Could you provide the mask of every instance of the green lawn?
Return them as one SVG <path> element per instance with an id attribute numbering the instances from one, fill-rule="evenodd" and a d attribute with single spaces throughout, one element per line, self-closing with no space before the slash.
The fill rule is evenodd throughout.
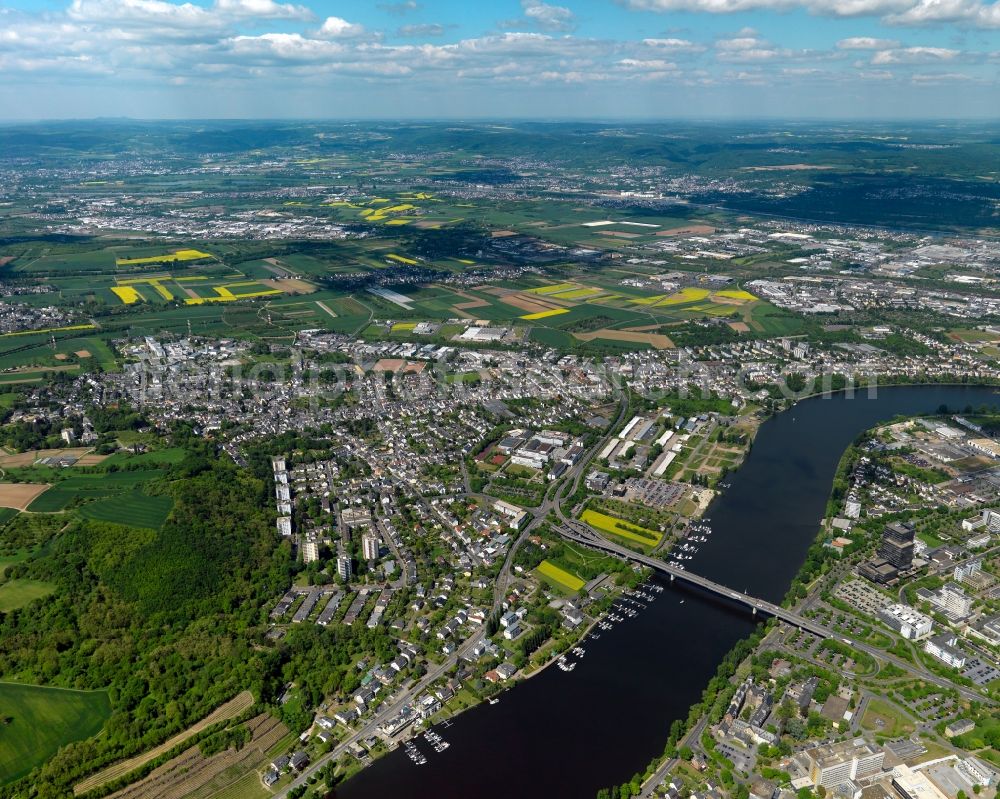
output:
<path id="1" fill-rule="evenodd" d="M 46 761 L 61 747 L 71 742 L 91 737 L 99 732 L 110 715 L 111 707 L 108 695 L 103 691 L 86 692 L 0 682 L 0 784 L 5 784 L 24 776 L 37 766 Z"/>
<path id="2" fill-rule="evenodd" d="M 79 511 L 84 518 L 136 527 L 159 529 L 163 525 L 173 506 L 173 499 L 165 496 L 151 496 L 135 491 L 92 502 L 82 506 Z"/>
<path id="3" fill-rule="evenodd" d="M 912 721 L 902 710 L 882 699 L 872 699 L 866 708 L 861 721 L 862 727 L 879 735 L 889 738 L 897 737 L 911 733 L 914 729 Z"/>
<path id="4" fill-rule="evenodd" d="M 54 586 L 47 582 L 25 579 L 15 579 L 0 584 L 0 612 L 5 612 L 22 607 L 39 598 L 46 596 L 54 591 Z"/>

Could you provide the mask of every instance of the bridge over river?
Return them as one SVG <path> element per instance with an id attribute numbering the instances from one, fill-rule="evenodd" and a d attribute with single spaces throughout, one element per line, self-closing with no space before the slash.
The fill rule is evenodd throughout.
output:
<path id="1" fill-rule="evenodd" d="M 852 648 L 879 660 L 887 661 L 922 679 L 945 688 L 954 688 L 968 700 L 994 704 L 990 698 L 972 688 L 959 685 L 939 676 L 919 665 L 915 664 L 858 640 L 849 638 L 838 632 L 788 609 L 762 599 L 740 592 L 656 558 L 635 551 L 605 539 L 588 526 L 575 520 L 565 519 L 563 524 L 556 528 L 564 538 L 589 547 L 611 553 L 628 560 L 642 564 L 662 573 L 669 575 L 672 582 L 680 581 L 750 608 L 755 615 L 759 613 L 771 616 L 822 639 L 835 639 Z"/>
<path id="2" fill-rule="evenodd" d="M 558 530 L 565 538 L 587 546 L 609 552 L 632 561 L 640 563 L 670 576 L 671 581 L 679 580 L 720 596 L 750 607 L 754 614 L 761 613 L 774 617 L 823 639 L 838 637 L 834 631 L 812 620 L 780 606 L 723 585 L 652 556 L 642 554 L 601 537 L 584 524 L 567 520 Z"/>

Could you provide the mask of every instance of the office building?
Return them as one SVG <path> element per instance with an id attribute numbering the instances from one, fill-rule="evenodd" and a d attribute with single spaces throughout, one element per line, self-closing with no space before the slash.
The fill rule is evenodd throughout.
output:
<path id="1" fill-rule="evenodd" d="M 954 582 L 950 582 L 935 591 L 923 588 L 917 590 L 917 595 L 920 600 L 929 602 L 933 606 L 947 615 L 950 619 L 955 620 L 967 618 L 971 612 L 973 598 L 966 594 L 963 588 Z"/>
<path id="2" fill-rule="evenodd" d="M 894 522 L 885 526 L 881 543 L 877 552 L 878 557 L 885 560 L 898 570 L 904 571 L 912 566 L 914 549 L 915 529 L 910 523 Z"/>

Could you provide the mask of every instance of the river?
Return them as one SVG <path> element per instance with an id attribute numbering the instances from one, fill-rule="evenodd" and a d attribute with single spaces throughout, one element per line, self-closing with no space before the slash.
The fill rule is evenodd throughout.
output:
<path id="1" fill-rule="evenodd" d="M 667 587 L 645 610 L 585 643 L 586 653 L 571 674 L 552 667 L 503 694 L 497 705 L 482 704 L 457 717 L 449 728 L 435 728 L 452 745 L 438 754 L 423 740 L 416 741 L 429 763 L 416 766 L 400 747 L 337 789 L 337 799 L 508 799 L 513 796 L 535 796 L 550 799 L 592 799 L 599 788 L 626 781 L 662 751 L 672 721 L 685 718 L 726 652 L 755 626 L 747 610 L 687 589 Z M 763 423 L 744 465 L 729 478 L 730 486 L 707 511 L 714 533 L 685 568 L 721 583 L 777 603 L 782 599 L 817 533 L 839 459 L 849 444 L 863 431 L 898 414 L 933 413 L 944 403 L 957 412 L 968 406 L 1000 405 L 1000 394 L 987 388 L 922 386 L 879 388 L 876 400 L 859 391 L 853 399 L 840 395 L 808 399 Z"/>

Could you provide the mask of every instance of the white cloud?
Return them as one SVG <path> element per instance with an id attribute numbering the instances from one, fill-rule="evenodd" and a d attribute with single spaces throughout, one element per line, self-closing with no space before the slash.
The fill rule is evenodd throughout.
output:
<path id="1" fill-rule="evenodd" d="M 426 38 L 442 36 L 445 31 L 445 26 L 438 23 L 424 23 L 418 24 L 403 25 L 396 31 L 396 35 L 405 38 Z"/>
<path id="2" fill-rule="evenodd" d="M 67 12 L 71 19 L 82 22 L 151 27 L 158 26 L 196 28 L 208 25 L 215 28 L 219 21 L 206 9 L 191 3 L 176 4 L 159 0 L 73 0 Z"/>
<path id="3" fill-rule="evenodd" d="M 215 8 L 224 15 L 262 19 L 278 19 L 311 20 L 314 15 L 308 8 L 298 5 L 279 3 L 274 0 L 216 0 Z"/>
<path id="4" fill-rule="evenodd" d="M 351 23 L 344 19 L 335 16 L 331 16 L 326 18 L 319 31 L 320 37 L 329 38 L 356 37 L 363 34 L 365 30 L 362 25 Z"/>
<path id="5" fill-rule="evenodd" d="M 345 53 L 345 47 L 339 43 L 323 40 L 307 38 L 297 33 L 267 33 L 256 36 L 240 35 L 225 41 L 223 45 L 233 54 L 241 57 L 252 63 L 265 63 L 274 59 L 293 61 L 308 61 L 327 60 L 340 57 Z"/>
<path id="6" fill-rule="evenodd" d="M 703 52 L 706 48 L 702 45 L 684 39 L 674 38 L 647 38 L 642 40 L 643 44 L 649 47 L 666 50 L 673 52 Z"/>
<path id="7" fill-rule="evenodd" d="M 916 73 L 911 76 L 912 83 L 927 85 L 936 84 L 970 82 L 974 80 L 972 76 L 962 73 Z"/>
<path id="8" fill-rule="evenodd" d="M 634 59 L 628 58 L 619 60 L 617 64 L 620 68 L 628 71 L 645 72 L 657 72 L 674 71 L 677 67 L 677 64 L 660 59 Z"/>
<path id="9" fill-rule="evenodd" d="M 731 38 L 718 40 L 715 44 L 718 60 L 733 63 L 747 63 L 773 60 L 789 53 L 773 46 L 768 42 L 752 35 L 753 31 L 741 31 L 741 35 Z"/>
<path id="10" fill-rule="evenodd" d="M 1000 28 L 1000 0 L 985 3 L 980 0 L 620 0 L 626 7 L 636 10 L 667 13 L 681 11 L 701 13 L 724 14 L 763 10 L 782 11 L 802 9 L 816 15 L 836 17 L 879 17 L 889 24 L 905 26 L 917 26 L 932 23 L 958 23 L 981 28 Z"/>
<path id="11" fill-rule="evenodd" d="M 909 47 L 877 51 L 873 56 L 871 63 L 875 65 L 936 63 L 953 60 L 961 55 L 960 51 L 947 48 L 920 46 Z"/>
<path id="12" fill-rule="evenodd" d="M 411 12 L 420 10 L 422 6 L 414 0 L 403 0 L 402 2 L 388 3 L 382 3 L 376 4 L 377 8 L 393 16 L 402 16 Z"/>
<path id="13" fill-rule="evenodd" d="M 547 4 L 538 0 L 521 0 L 521 5 L 527 20 L 542 29 L 547 30 L 568 32 L 574 30 L 576 26 L 575 16 L 571 10 L 565 7 Z"/>
<path id="14" fill-rule="evenodd" d="M 889 24 L 919 26 L 937 23 L 961 23 L 986 28 L 1000 28 L 1000 2 L 985 4 L 976 0 L 920 0 L 906 9 L 888 16 L 886 20 Z"/>
<path id="15" fill-rule="evenodd" d="M 869 37 L 849 37 L 841 40 L 837 42 L 837 48 L 841 50 L 880 50 L 893 48 L 898 46 L 899 42 L 892 40 Z"/>

